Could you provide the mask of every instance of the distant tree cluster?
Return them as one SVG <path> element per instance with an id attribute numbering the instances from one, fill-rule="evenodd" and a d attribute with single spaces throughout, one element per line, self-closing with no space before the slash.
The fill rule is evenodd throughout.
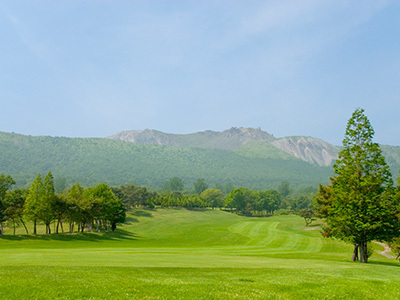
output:
<path id="1" fill-rule="evenodd" d="M 29 190 L 23 189 L 19 189 L 11 190 L 11 186 L 15 183 L 11 176 L 0 174 L 0 234 L 3 234 L 3 223 L 8 222 L 12 224 L 15 233 L 15 229 L 17 225 L 22 224 L 27 234 L 29 233 L 24 220 L 33 221 L 33 234 L 37 234 L 37 222 L 43 222 L 46 227 L 46 235 L 51 233 L 51 223 L 56 224 L 56 233 L 59 233 L 59 229 L 64 232 L 63 223 L 69 222 L 69 233 L 74 232 L 77 225 L 77 232 L 84 232 L 85 227 L 88 231 L 115 230 L 118 224 L 125 222 L 125 208 L 121 200 L 114 194 L 109 186 L 105 184 L 101 184 L 85 189 L 78 183 L 74 184 L 70 189 L 56 195 L 53 177 L 50 171 L 42 181 L 42 175 L 38 175 L 31 185 Z"/>
<path id="2" fill-rule="evenodd" d="M 274 190 L 260 191 L 252 191 L 248 189 L 244 188 L 236 188 L 231 191 L 226 197 L 225 203 L 225 207 L 235 209 L 236 213 L 240 213 L 247 216 L 258 215 L 263 215 L 272 214 L 279 209 L 281 202 L 281 196 L 278 192 Z"/>

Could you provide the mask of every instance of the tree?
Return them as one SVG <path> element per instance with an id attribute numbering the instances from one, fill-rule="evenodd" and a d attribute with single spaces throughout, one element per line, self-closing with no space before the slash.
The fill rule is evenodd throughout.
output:
<path id="1" fill-rule="evenodd" d="M 281 182 L 281 183 L 278 188 L 278 192 L 281 194 L 282 198 L 286 198 L 290 193 L 290 185 L 289 183 L 285 181 L 286 182 Z"/>
<path id="2" fill-rule="evenodd" d="M 11 188 L 11 186 L 15 184 L 15 182 L 10 175 L 0 174 L 0 235 L 4 234 L 3 233 L 3 223 L 6 219 L 5 212 L 6 207 L 5 203 L 7 191 Z"/>
<path id="3" fill-rule="evenodd" d="M 247 211 L 252 207 L 251 203 L 253 199 L 251 191 L 245 188 L 236 188 L 231 191 L 226 197 L 225 204 L 226 207 L 234 208 L 236 209 L 236 213 L 240 212 Z M 247 204 L 251 204 L 248 207 Z"/>
<path id="4" fill-rule="evenodd" d="M 304 218 L 306 225 L 307 226 L 308 226 L 316 219 L 312 218 L 314 217 L 314 211 L 312 209 L 306 208 L 305 209 L 301 209 L 299 212 L 299 215 Z"/>
<path id="5" fill-rule="evenodd" d="M 50 234 L 51 232 L 50 224 L 55 217 L 54 212 L 54 204 L 56 199 L 54 186 L 54 182 L 53 177 L 51 172 L 49 172 L 43 181 L 41 175 L 39 174 L 31 185 L 25 204 L 24 215 L 34 222 L 34 234 L 38 233 L 37 232 L 36 227 L 37 220 L 41 220 L 45 223 L 46 227 L 46 234 Z"/>
<path id="6" fill-rule="evenodd" d="M 42 196 L 42 178 L 40 174 L 38 174 L 34 181 L 32 183 L 29 190 L 28 195 L 25 202 L 24 212 L 24 216 L 33 221 L 34 228 L 33 229 L 33 234 L 37 234 L 37 223 L 38 215 L 37 208 L 40 200 Z"/>
<path id="7" fill-rule="evenodd" d="M 207 205 L 208 206 L 213 208 L 214 209 L 216 207 L 221 207 L 223 206 L 224 198 L 222 191 L 218 189 L 207 189 L 200 194 L 201 199 L 203 199 Z"/>
<path id="8" fill-rule="evenodd" d="M 172 178 L 166 182 L 165 181 L 164 188 L 167 191 L 183 191 L 184 187 L 184 183 L 181 178 L 175 177 L 173 178 Z"/>
<path id="9" fill-rule="evenodd" d="M 194 184 L 194 190 L 196 194 L 200 195 L 203 191 L 207 190 L 208 186 L 208 185 L 205 181 L 205 180 L 201 178 L 202 179 L 197 179 Z"/>
<path id="10" fill-rule="evenodd" d="M 131 183 L 124 185 L 119 186 L 121 187 L 113 187 L 112 190 L 115 195 L 122 201 L 128 211 L 138 205 L 149 205 L 149 200 L 153 197 L 152 193 L 148 191 L 146 187 L 136 186 Z"/>
<path id="11" fill-rule="evenodd" d="M 104 229 L 108 230 L 107 223 L 109 223 L 113 232 L 116 228 L 117 224 L 125 221 L 125 209 L 123 204 L 121 200 L 116 197 L 113 193 L 111 188 L 103 183 L 93 187 L 88 188 L 84 193 L 84 198 L 92 205 L 91 216 L 91 220 L 96 219 L 98 226 L 103 225 Z"/>
<path id="12" fill-rule="evenodd" d="M 54 179 L 51 172 L 48 172 L 42 184 L 43 190 L 42 198 L 40 200 L 38 210 L 39 218 L 45 223 L 46 227 L 46 234 L 50 234 L 51 230 L 50 223 L 54 220 L 55 216 L 55 212 L 54 208 L 56 201 L 55 189 L 54 184 Z"/>
<path id="13" fill-rule="evenodd" d="M 363 109 L 357 109 L 353 114 L 347 125 L 343 146 L 338 159 L 334 166 L 335 176 L 332 181 L 332 204 L 328 209 L 326 221 L 333 236 L 354 244 L 353 260 L 357 260 L 359 248 L 360 262 L 368 263 L 367 243 L 373 240 L 384 241 L 389 241 L 400 235 L 400 229 L 398 216 L 399 210 L 399 202 L 394 195 L 393 183 L 390 172 L 378 144 L 372 142 L 374 131 Z"/>
<path id="14" fill-rule="evenodd" d="M 319 184 L 318 193 L 315 195 L 314 200 L 314 204 L 315 216 L 324 219 L 328 216 L 328 213 L 329 209 L 332 205 L 333 200 L 332 195 L 333 194 L 332 185 L 325 185 Z M 331 181 L 333 180 L 331 177 Z"/>
<path id="15" fill-rule="evenodd" d="M 82 205 L 83 199 L 84 189 L 79 183 L 75 183 L 69 190 L 66 197 L 66 201 L 68 208 L 67 217 L 69 220 L 69 232 L 72 233 L 74 232 L 74 225 L 75 223 L 79 224 L 83 223 L 83 210 Z"/>
<path id="16" fill-rule="evenodd" d="M 23 225 L 27 234 L 28 234 L 28 230 L 23 219 L 23 213 L 25 201 L 29 190 L 23 189 L 17 189 L 8 191 L 6 196 L 5 203 L 6 208 L 5 211 L 5 215 L 7 220 L 13 222 L 13 232 L 15 236 L 17 222 L 19 221 Z"/>
<path id="17" fill-rule="evenodd" d="M 255 205 L 255 209 L 258 211 L 265 211 L 271 214 L 278 209 L 281 202 L 281 196 L 277 191 L 273 190 L 269 190 L 265 191 L 257 191 L 253 192 L 254 199 Z"/>

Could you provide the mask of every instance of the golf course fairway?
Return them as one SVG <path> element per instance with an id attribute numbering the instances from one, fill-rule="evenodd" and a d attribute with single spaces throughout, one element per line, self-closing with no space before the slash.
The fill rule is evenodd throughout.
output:
<path id="1" fill-rule="evenodd" d="M 262 218 L 249 218 L 218 210 L 193 211 L 184 209 L 156 209 L 152 210 L 140 210 L 128 215 L 126 224 L 119 226 L 116 232 L 73 234 L 58 234 L 44 235 L 44 225 L 37 236 L 24 234 L 23 228 L 18 228 L 16 237 L 10 227 L 0 239 L 0 299 L 400 299 L 400 262 L 377 254 L 382 248 L 378 245 L 368 264 L 351 262 L 352 246 L 337 240 L 322 237 L 318 225 L 307 227 L 301 216 L 285 215 Z"/>

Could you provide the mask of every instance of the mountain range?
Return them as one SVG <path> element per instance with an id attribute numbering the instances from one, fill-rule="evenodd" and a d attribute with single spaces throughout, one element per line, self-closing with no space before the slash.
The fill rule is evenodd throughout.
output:
<path id="1" fill-rule="evenodd" d="M 248 144 L 255 143 L 275 146 L 275 152 L 280 150 L 309 163 L 315 163 L 321 166 L 329 166 L 337 156 L 339 148 L 319 139 L 310 137 L 292 137 L 276 138 L 272 135 L 258 128 L 242 128 L 232 127 L 231 129 L 220 132 L 212 131 L 206 131 L 188 134 L 171 134 L 153 130 L 124 131 L 112 136 L 108 137 L 109 139 L 125 141 L 143 144 L 163 145 L 177 147 L 203 148 L 233 150 L 237 150 L 243 148 L 248 148 Z M 263 150 L 268 152 L 268 148 Z"/>
<path id="2" fill-rule="evenodd" d="M 28 186 L 39 172 L 43 174 L 51 170 L 56 178 L 65 178 L 69 185 L 79 182 L 86 186 L 104 182 L 114 186 L 131 182 L 157 189 L 161 187 L 165 181 L 173 177 L 178 177 L 184 180 L 186 189 L 190 189 L 197 178 L 204 178 L 211 188 L 219 184 L 228 184 L 256 189 L 276 188 L 282 181 L 287 181 L 293 186 L 303 186 L 329 182 L 329 177 L 333 172 L 332 165 L 336 158 L 340 148 L 314 137 L 291 137 L 277 138 L 259 128 L 233 128 L 220 132 L 208 131 L 189 134 L 171 134 L 153 130 L 127 131 L 121 132 L 107 138 L 76 138 L 41 136 L 30 136 L 12 133 L 0 132 L 0 172 L 12 175 L 19 186 Z M 400 168 L 400 146 L 382 146 L 385 157 L 392 170 L 393 174 L 397 176 Z"/>

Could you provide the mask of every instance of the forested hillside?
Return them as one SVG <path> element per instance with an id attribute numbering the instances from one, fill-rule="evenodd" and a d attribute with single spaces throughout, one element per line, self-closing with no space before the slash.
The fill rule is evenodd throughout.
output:
<path id="1" fill-rule="evenodd" d="M 173 177 L 180 177 L 185 183 L 185 187 L 189 189 L 197 178 L 204 178 L 210 186 L 220 183 L 231 183 L 235 186 L 241 186 L 253 189 L 265 189 L 278 186 L 282 181 L 289 181 L 293 186 L 315 184 L 322 182 L 327 182 L 332 171 L 331 167 L 321 167 L 292 157 L 276 148 L 270 152 L 260 150 L 271 145 L 256 144 L 257 147 L 243 148 L 235 151 L 219 149 L 191 148 L 180 148 L 157 145 L 150 145 L 96 138 L 33 137 L 10 133 L 0 133 L 0 172 L 12 175 L 19 185 L 29 184 L 38 173 L 44 174 L 51 170 L 56 179 L 62 177 L 67 179 L 68 185 L 78 181 L 85 185 L 92 185 L 102 182 L 112 185 L 118 185 L 130 182 L 158 189 L 167 180 Z"/>

